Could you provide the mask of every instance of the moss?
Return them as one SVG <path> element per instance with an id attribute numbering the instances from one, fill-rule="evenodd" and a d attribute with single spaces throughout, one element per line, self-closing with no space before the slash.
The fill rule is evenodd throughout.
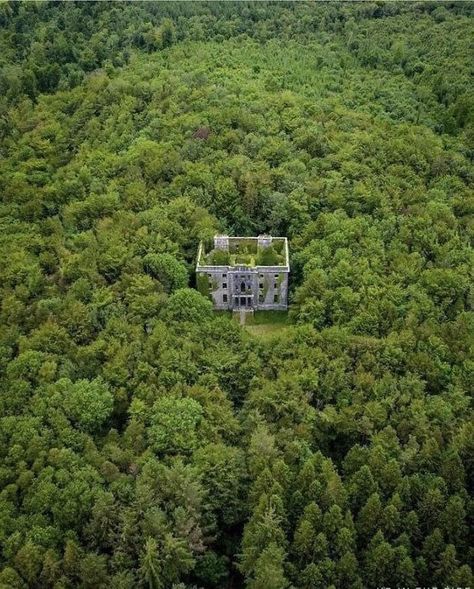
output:
<path id="1" fill-rule="evenodd" d="M 204 296 L 208 298 L 211 298 L 209 286 L 209 282 L 207 274 L 202 273 L 198 273 L 197 276 L 196 280 L 197 286 L 197 290 Z"/>
<path id="2" fill-rule="evenodd" d="M 229 252 L 222 250 L 214 250 L 208 254 L 208 260 L 211 265 L 219 265 L 217 266 L 229 265 L 230 261 L 230 256 Z"/>
<path id="3" fill-rule="evenodd" d="M 231 248 L 230 252 L 222 250 L 213 250 L 206 254 L 202 254 L 200 263 L 204 265 L 223 266 L 233 266 L 240 265 L 253 267 L 257 265 L 268 266 L 278 266 L 284 264 L 284 256 L 278 253 L 272 245 L 267 248 L 259 248 L 257 254 L 256 248 L 244 243 L 238 250 Z M 277 246 L 281 249 L 283 242 L 279 242 Z"/>
<path id="4" fill-rule="evenodd" d="M 229 246 L 231 253 L 248 254 L 257 254 L 257 240 L 250 238 L 241 238 L 238 242 L 230 241 Z"/>
<path id="5" fill-rule="evenodd" d="M 212 301 L 212 293 L 217 290 L 219 286 L 219 282 L 214 278 L 210 279 L 206 273 L 198 273 L 196 279 L 197 290 L 205 297 Z"/>
<path id="6" fill-rule="evenodd" d="M 242 253 L 244 254 L 238 254 L 234 256 L 233 255 L 234 264 L 237 265 L 243 265 L 254 266 L 255 264 L 255 259 L 253 255 L 246 253 Z"/>
<path id="7" fill-rule="evenodd" d="M 277 254 L 282 255 L 283 253 L 284 241 L 283 239 L 277 240 L 279 239 L 275 239 L 272 241 L 272 245 Z"/>
<path id="8" fill-rule="evenodd" d="M 269 283 L 268 278 L 265 274 L 263 278 L 259 278 L 259 282 L 263 280 L 263 285 L 262 289 L 259 289 L 259 298 L 260 302 L 265 302 L 269 287 Z M 264 299 L 260 300 L 260 296 L 264 297 L 262 298 Z"/>
<path id="9" fill-rule="evenodd" d="M 272 246 L 268 246 L 270 247 L 260 249 L 257 256 L 257 265 L 268 266 L 273 266 L 280 265 L 282 260 L 282 256 L 278 255 Z"/>

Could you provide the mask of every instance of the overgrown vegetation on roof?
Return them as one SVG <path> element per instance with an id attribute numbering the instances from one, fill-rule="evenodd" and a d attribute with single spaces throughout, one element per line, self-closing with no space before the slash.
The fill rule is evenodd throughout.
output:
<path id="1" fill-rule="evenodd" d="M 229 250 L 213 249 L 206 251 L 204 243 L 202 245 L 200 265 L 226 265 L 231 266 L 246 265 L 251 267 L 258 266 L 277 266 L 286 264 L 283 239 L 275 239 L 270 246 L 266 247 L 257 244 L 257 239 L 241 239 L 237 240 L 234 238 L 230 243 Z"/>

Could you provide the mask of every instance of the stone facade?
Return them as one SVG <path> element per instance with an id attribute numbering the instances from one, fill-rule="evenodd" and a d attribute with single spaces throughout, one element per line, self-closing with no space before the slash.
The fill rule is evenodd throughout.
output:
<path id="1" fill-rule="evenodd" d="M 250 309 L 259 310 L 288 310 L 288 287 L 289 265 L 287 238 L 267 236 L 251 237 L 214 236 L 214 249 L 206 254 L 203 243 L 200 244 L 196 269 L 197 286 L 201 293 L 210 297 L 216 310 Z M 213 252 L 219 252 L 218 264 L 214 264 Z M 279 254 L 272 257 L 274 247 L 279 249 Z M 241 262 L 247 256 L 246 264 Z M 241 255 L 242 250 L 246 251 L 245 255 Z M 271 266 L 267 262 L 275 262 Z"/>

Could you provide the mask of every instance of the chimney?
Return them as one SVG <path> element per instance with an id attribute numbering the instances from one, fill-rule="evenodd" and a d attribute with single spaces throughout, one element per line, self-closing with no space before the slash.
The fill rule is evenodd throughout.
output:
<path id="1" fill-rule="evenodd" d="M 272 236 L 270 235 L 259 235 L 258 238 L 258 247 L 261 248 L 267 248 L 271 246 L 272 242 Z"/>
<path id="2" fill-rule="evenodd" d="M 229 237 L 226 235 L 216 235 L 214 238 L 214 248 L 218 250 L 230 251 L 229 250 Z"/>

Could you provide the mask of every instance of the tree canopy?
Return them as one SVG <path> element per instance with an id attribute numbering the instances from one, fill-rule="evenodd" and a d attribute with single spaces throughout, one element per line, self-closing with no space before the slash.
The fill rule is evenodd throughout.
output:
<path id="1" fill-rule="evenodd" d="M 357 589 L 386 586 L 473 586 L 472 502 L 474 435 L 471 400 L 474 381 L 473 198 L 474 124 L 472 78 L 473 3 L 463 2 L 364 2 L 360 3 L 264 2 L 7 2 L 0 3 L 0 512 L 0 588 L 140 588 Z M 193 277 L 199 242 L 216 235 L 288 235 L 291 273 L 289 325 L 267 337 L 254 335 L 225 314 L 215 313 Z M 271 261 L 278 253 L 270 249 L 263 254 Z"/>

